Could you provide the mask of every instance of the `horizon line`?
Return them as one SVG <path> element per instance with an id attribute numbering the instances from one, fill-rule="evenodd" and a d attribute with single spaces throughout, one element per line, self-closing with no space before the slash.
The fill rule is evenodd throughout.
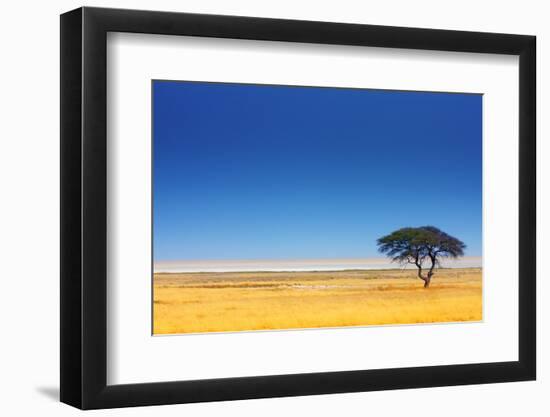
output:
<path id="1" fill-rule="evenodd" d="M 400 270 L 411 269 L 411 265 L 395 262 L 390 259 L 381 257 L 377 258 L 352 258 L 314 259 L 242 260 L 179 260 L 153 262 L 153 273 L 232 272 L 289 272 L 361 270 Z M 483 257 L 463 257 L 459 259 L 449 259 L 441 263 L 439 268 L 458 268 L 473 267 L 477 268 L 483 266 Z"/>

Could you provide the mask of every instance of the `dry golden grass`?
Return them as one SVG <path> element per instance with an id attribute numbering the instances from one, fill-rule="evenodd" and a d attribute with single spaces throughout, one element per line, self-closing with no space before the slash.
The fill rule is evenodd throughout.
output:
<path id="1" fill-rule="evenodd" d="M 317 272 L 259 272 L 154 274 L 154 334 L 161 334 L 307 328 L 469 321 L 480 321 L 482 317 L 482 274 L 479 268 L 437 270 L 429 289 L 424 289 L 422 281 L 415 277 L 415 271 L 388 270 Z"/>

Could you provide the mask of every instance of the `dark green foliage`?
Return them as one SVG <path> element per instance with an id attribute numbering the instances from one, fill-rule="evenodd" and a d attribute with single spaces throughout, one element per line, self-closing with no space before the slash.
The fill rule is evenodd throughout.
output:
<path id="1" fill-rule="evenodd" d="M 393 262 L 408 263 L 416 265 L 418 269 L 418 275 L 425 283 L 425 287 L 428 287 L 436 265 L 439 265 L 440 259 L 445 257 L 452 258 L 463 256 L 466 245 L 458 239 L 448 234 L 433 226 L 414 227 L 408 227 L 397 230 L 386 236 L 381 237 L 377 241 L 379 251 L 392 258 Z M 422 275 L 422 269 L 425 261 L 431 261 L 431 266 L 427 275 Z"/>

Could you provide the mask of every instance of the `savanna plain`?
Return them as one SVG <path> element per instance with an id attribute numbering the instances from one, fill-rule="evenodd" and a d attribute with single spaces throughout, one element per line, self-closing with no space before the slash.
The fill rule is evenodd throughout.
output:
<path id="1" fill-rule="evenodd" d="M 312 328 L 423 323 L 482 321 L 482 268 L 455 268 L 450 269 L 439 269 L 433 277 L 430 288 L 424 289 L 414 270 L 365 270 L 286 272 L 213 272 L 191 273 L 154 273 L 153 334 L 169 334 Z"/>

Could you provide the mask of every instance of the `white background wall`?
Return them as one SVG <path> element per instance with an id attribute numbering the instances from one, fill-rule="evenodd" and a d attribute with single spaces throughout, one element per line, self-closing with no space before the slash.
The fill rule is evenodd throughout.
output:
<path id="1" fill-rule="evenodd" d="M 22 1 L 2 4 L 0 64 L 2 87 L 0 91 L 1 120 L 0 185 L 2 200 L 0 207 L 0 237 L 1 285 L 0 318 L 2 325 L 2 342 L 0 346 L 0 409 L 4 415 L 75 415 L 78 411 L 57 402 L 58 388 L 59 220 L 59 14 L 82 5 L 79 1 L 65 0 L 54 2 Z M 550 146 L 543 140 L 549 129 L 544 119 L 546 98 L 550 96 L 550 87 L 543 72 L 548 72 L 550 32 L 545 1 L 463 1 L 445 2 L 440 0 L 366 1 L 274 0 L 261 2 L 252 0 L 193 0 L 181 1 L 157 0 L 89 1 L 85 5 L 242 15 L 453 29 L 533 34 L 538 36 L 538 77 L 539 245 L 538 285 L 539 379 L 535 382 L 291 398 L 99 411 L 94 415 L 179 415 L 183 413 L 194 416 L 235 415 L 360 415 L 455 416 L 476 415 L 548 415 L 550 408 L 548 400 L 550 367 L 547 355 L 550 338 L 550 327 L 546 322 L 550 314 L 550 302 L 549 265 L 545 256 L 550 250 L 550 222 L 540 214 L 550 210 L 549 165 L 542 166 L 543 161 L 550 162 Z"/>

